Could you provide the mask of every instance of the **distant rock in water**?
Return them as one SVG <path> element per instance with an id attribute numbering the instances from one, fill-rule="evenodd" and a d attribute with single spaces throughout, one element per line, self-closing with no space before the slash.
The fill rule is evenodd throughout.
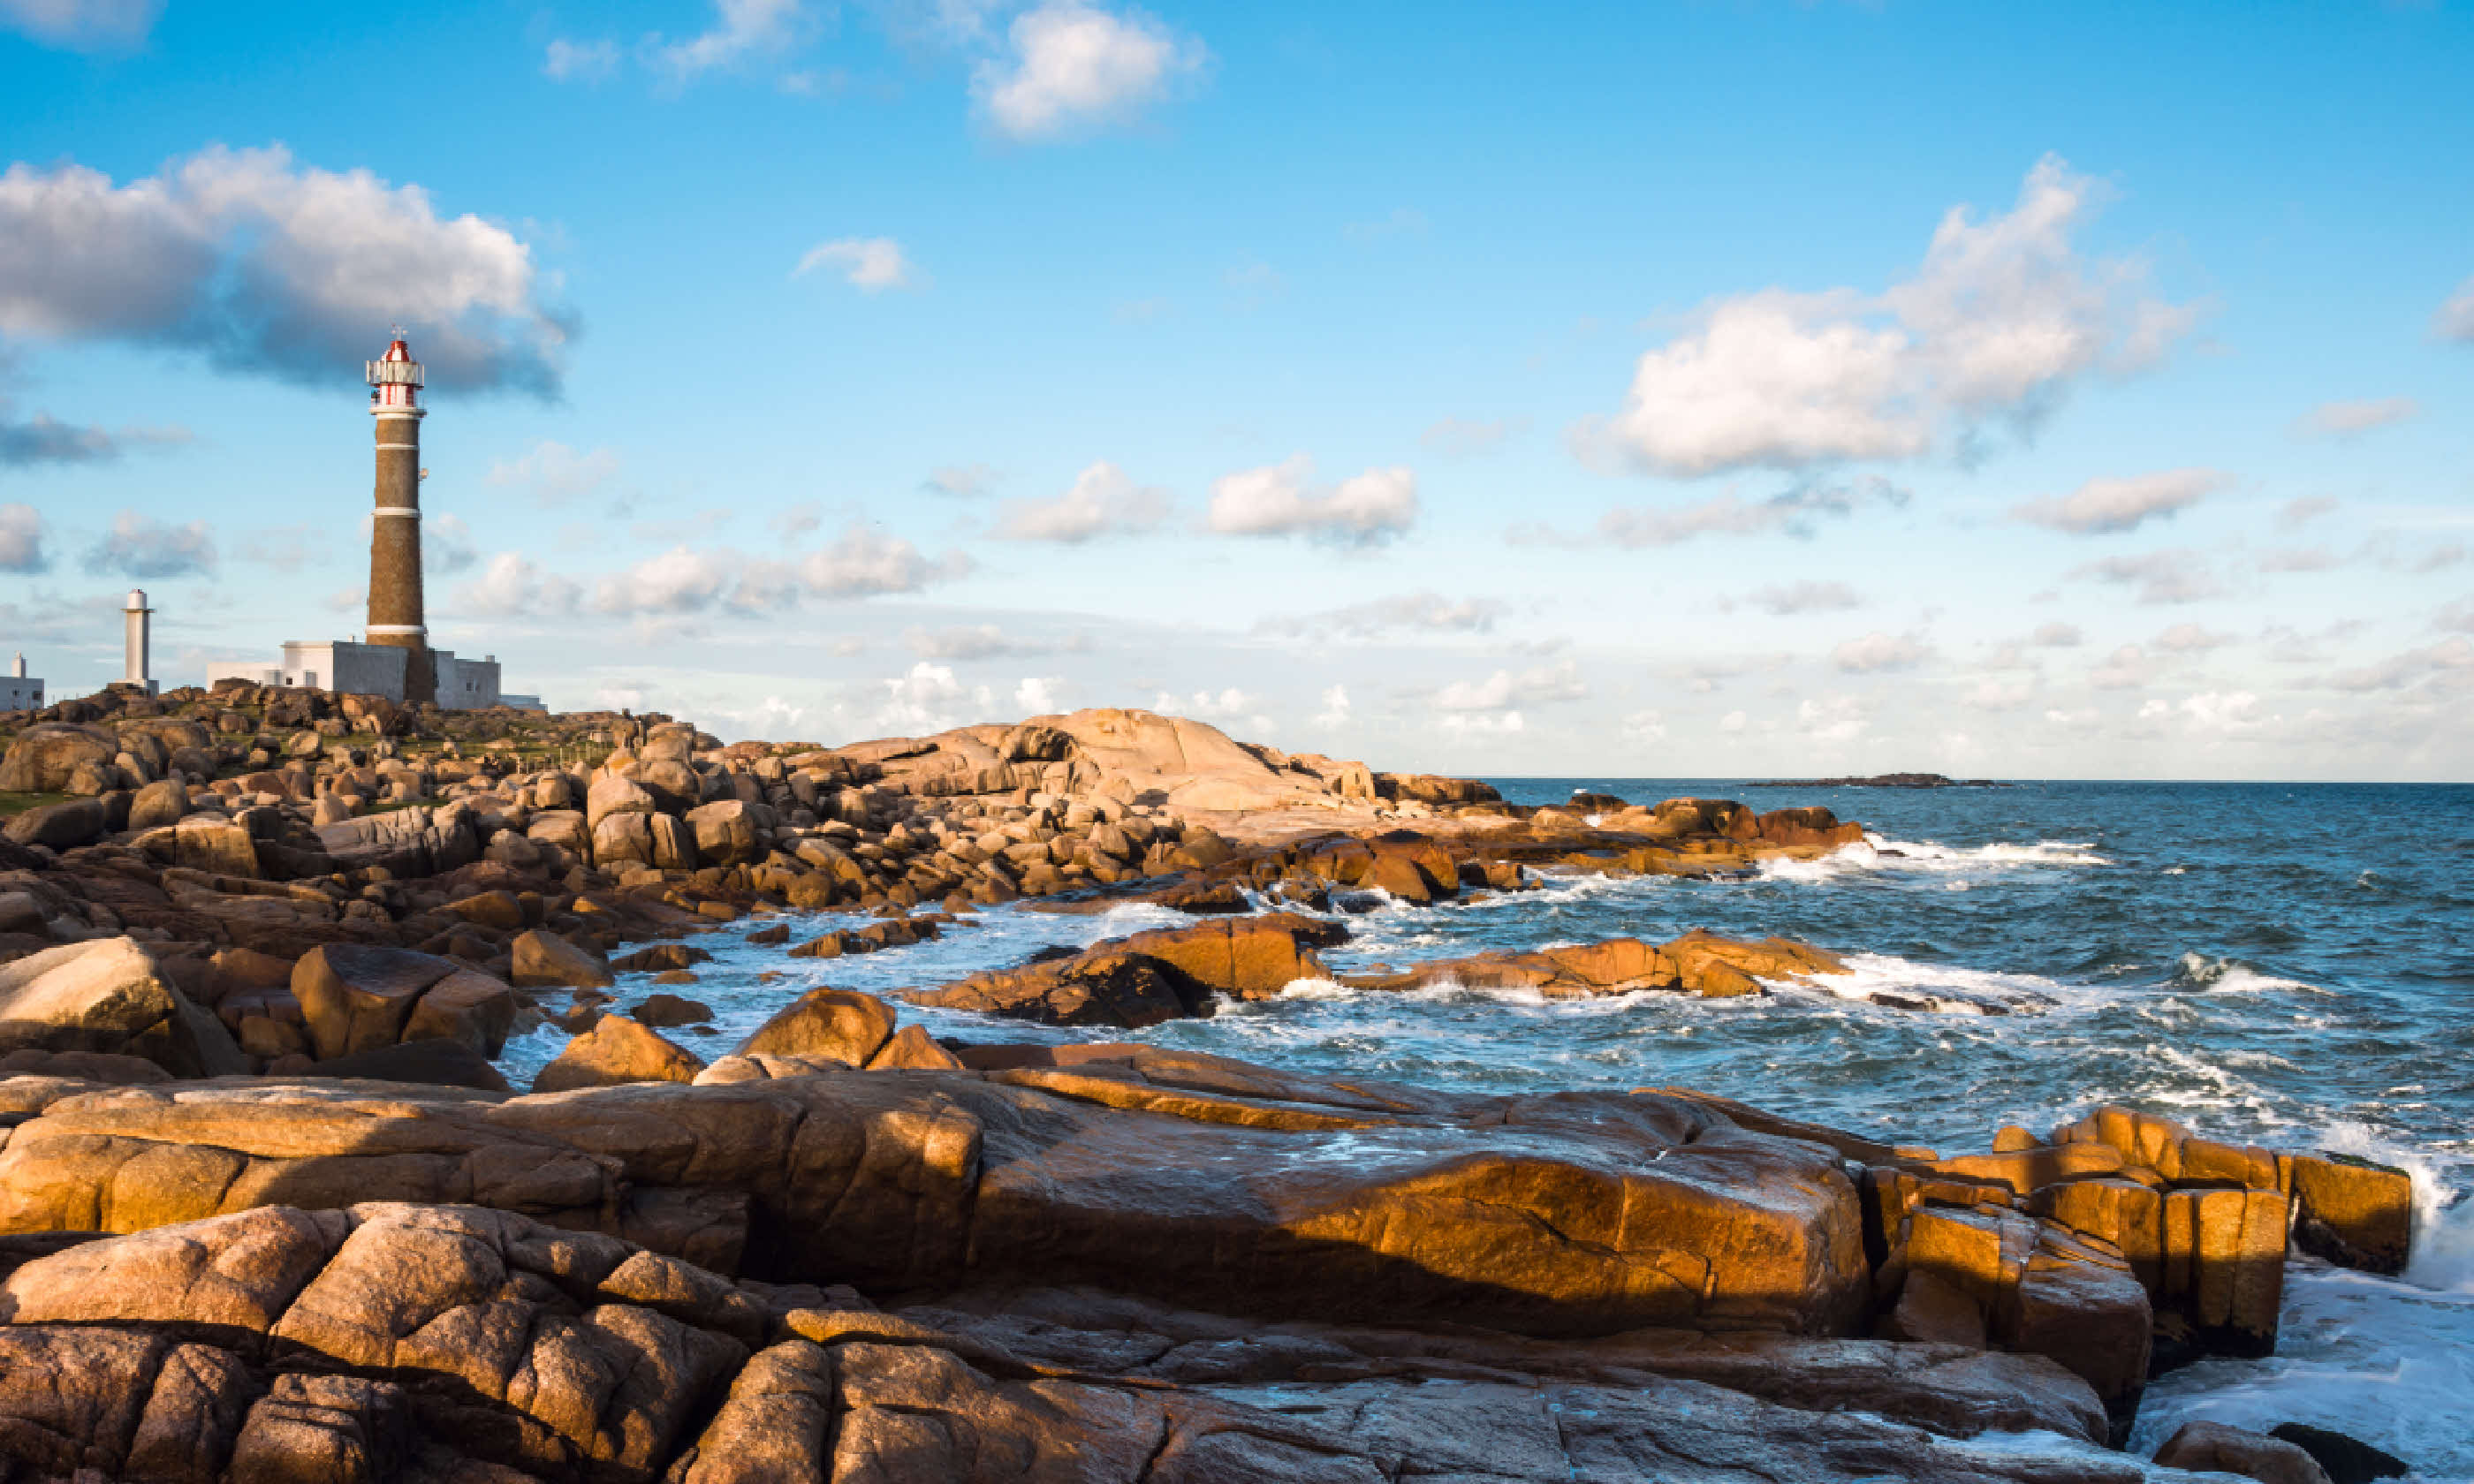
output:
<path id="1" fill-rule="evenodd" d="M 1745 785 L 1751 787 L 1783 787 L 1805 788 L 1829 787 L 1859 787 L 1923 789 L 1962 787 L 1969 788 L 2007 788 L 2015 785 L 1988 779 L 1958 780 L 1937 774 L 1901 772 L 1866 777 L 1849 777 L 1816 779 L 1777 779 L 1760 781 Z"/>

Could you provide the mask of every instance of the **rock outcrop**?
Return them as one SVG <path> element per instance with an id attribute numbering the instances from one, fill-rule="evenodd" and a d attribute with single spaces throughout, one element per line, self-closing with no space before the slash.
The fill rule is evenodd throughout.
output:
<path id="1" fill-rule="evenodd" d="M 1496 953 L 1422 963 L 1405 971 L 1345 975 L 1339 981 L 1351 988 L 1391 991 L 1417 990 L 1451 985 L 1468 988 L 1531 990 L 1548 997 L 1574 997 L 1646 990 L 1726 997 L 1760 993 L 1761 981 L 1796 982 L 1809 975 L 1847 973 L 1844 961 L 1823 950 L 1777 937 L 1752 944 L 1697 931 L 1661 945 L 1620 939 L 1525 953 Z"/>
<path id="2" fill-rule="evenodd" d="M 1328 977 L 1314 950 L 1346 941 L 1345 928 L 1291 912 L 1213 920 L 1189 927 L 1152 930 L 1102 944 L 1081 953 L 1038 961 L 1016 969 L 978 973 L 938 989 L 907 992 L 910 1003 L 971 1011 L 1060 1025 L 1099 1025 L 1138 1028 L 1173 1018 L 1209 1015 L 1215 995 L 1253 1000 L 1276 994 L 1295 981 Z"/>
<path id="3" fill-rule="evenodd" d="M 473 1207 L 368 1203 L 338 1209 L 270 1208 L 60 1247 L 0 1275 L 0 1443 L 31 1476 L 373 1484 L 385 1480 L 835 1481 L 1054 1477 L 1113 1484 L 1450 1477 L 1508 1484 L 1622 1477 L 1878 1478 L 1890 1460 L 1910 1483 L 2135 1484 L 2149 1471 L 2087 1444 L 2095 1408 L 2070 1377 L 2038 1362 L 1938 1347 L 1643 1332 L 1588 1345 L 1540 1342 L 1467 1328 L 1437 1335 L 1314 1323 L 1250 1327 L 1220 1316 L 1070 1290 L 1004 1290 L 886 1310 L 849 1288 L 736 1282 L 632 1243 Z"/>
<path id="4" fill-rule="evenodd" d="M 0 967 L 0 1053 L 27 1050 L 101 1053 L 142 1058 L 179 1077 L 208 1077 L 247 1071 L 249 1064 L 225 1028 L 166 979 L 157 959 L 130 939 L 120 938 L 61 945 Z"/>
<path id="5" fill-rule="evenodd" d="M 1448 1318 L 1542 1334 L 1600 1333 L 1648 1324 L 1803 1333 L 1846 1332 L 1868 1285 L 1855 1192 L 1832 1157 L 1675 1100 L 1598 1094 L 1467 1098 L 1283 1075 L 1210 1058 L 1142 1053 L 1126 1063 L 1000 1072 L 835 1072 L 707 1086 L 648 1082 L 495 1102 L 441 1092 L 373 1099 L 329 1084 L 107 1089 L 51 1099 L 0 1148 L 0 1231 L 130 1230 L 306 1197 L 476 1201 L 643 1242 L 719 1271 L 894 1284 L 1085 1281 L 1187 1303 L 1333 1317 Z"/>

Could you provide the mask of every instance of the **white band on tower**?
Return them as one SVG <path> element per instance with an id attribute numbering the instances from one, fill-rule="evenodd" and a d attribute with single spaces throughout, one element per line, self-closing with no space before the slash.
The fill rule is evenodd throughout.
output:
<path id="1" fill-rule="evenodd" d="M 397 449 L 417 451 L 420 445 L 416 443 L 391 442 L 382 442 L 375 444 L 377 449 Z"/>
<path id="2" fill-rule="evenodd" d="M 381 404 L 371 409 L 372 416 L 380 419 L 406 419 L 417 420 L 425 417 L 426 408 L 407 407 Z"/>
<path id="3" fill-rule="evenodd" d="M 374 515 L 377 516 L 396 516 L 419 519 L 422 512 L 416 507 L 397 506 L 381 506 L 375 508 Z"/>
<path id="4" fill-rule="evenodd" d="M 425 635 L 425 625 L 394 625 L 367 624 L 364 631 L 369 634 L 408 635 Z"/>

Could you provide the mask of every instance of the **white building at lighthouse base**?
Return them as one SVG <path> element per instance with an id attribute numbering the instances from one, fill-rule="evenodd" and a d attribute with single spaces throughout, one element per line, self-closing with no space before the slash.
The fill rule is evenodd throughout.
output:
<path id="1" fill-rule="evenodd" d="M 240 680 L 252 684 L 289 686 L 351 694 L 376 695 L 400 703 L 404 699 L 407 648 L 346 640 L 284 642 L 279 661 L 273 665 L 243 661 L 209 662 L 206 674 L 209 688 L 220 680 Z M 503 706 L 535 710 L 545 709 L 538 696 L 505 694 L 500 687 L 500 664 L 493 655 L 478 660 L 458 658 L 450 650 L 429 649 L 435 670 L 437 704 L 446 710 L 480 709 Z"/>

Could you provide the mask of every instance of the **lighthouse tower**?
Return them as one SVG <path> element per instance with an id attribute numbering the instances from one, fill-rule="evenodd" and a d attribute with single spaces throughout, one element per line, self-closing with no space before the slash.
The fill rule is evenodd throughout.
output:
<path id="1" fill-rule="evenodd" d="M 376 438 L 376 503 L 367 605 L 367 642 L 407 650 L 402 700 L 413 705 L 437 701 L 437 677 L 426 640 L 422 573 L 420 491 L 420 426 L 426 410 L 419 405 L 424 368 L 412 358 L 400 330 L 381 359 L 366 363 Z"/>

